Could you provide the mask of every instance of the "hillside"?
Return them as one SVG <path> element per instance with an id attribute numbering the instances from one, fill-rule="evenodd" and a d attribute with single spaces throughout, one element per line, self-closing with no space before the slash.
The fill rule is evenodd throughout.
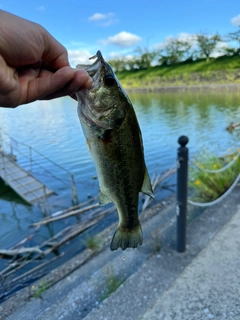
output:
<path id="1" fill-rule="evenodd" d="M 139 88 L 145 88 L 151 90 L 153 90 L 159 87 L 168 86 L 211 84 L 236 83 L 240 83 L 240 56 L 234 56 L 230 57 L 226 56 L 222 56 L 217 58 L 213 58 L 207 63 L 205 59 L 189 62 L 183 62 L 167 66 L 157 66 L 142 70 L 130 70 L 118 72 L 117 75 L 123 87 L 130 89 Z"/>

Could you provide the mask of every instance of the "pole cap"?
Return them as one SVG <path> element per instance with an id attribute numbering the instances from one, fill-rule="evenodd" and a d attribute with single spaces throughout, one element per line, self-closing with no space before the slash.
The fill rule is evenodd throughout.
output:
<path id="1" fill-rule="evenodd" d="M 183 135 L 184 136 L 180 136 L 178 140 L 178 143 L 183 147 L 187 146 L 186 145 L 189 141 L 188 137 Z"/>

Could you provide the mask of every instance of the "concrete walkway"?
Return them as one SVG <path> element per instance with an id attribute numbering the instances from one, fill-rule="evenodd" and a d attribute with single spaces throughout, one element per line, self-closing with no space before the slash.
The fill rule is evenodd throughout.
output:
<path id="1" fill-rule="evenodd" d="M 142 319 L 171 320 L 176 319 L 180 320 L 193 319 L 205 320 L 210 319 L 222 319 L 235 320 L 240 319 L 240 209 L 235 215 L 209 243 L 176 280 L 168 290 L 162 295 L 157 300 L 143 315 Z"/>
<path id="2" fill-rule="evenodd" d="M 236 188 L 226 200 L 208 209 L 190 224 L 187 231 L 187 250 L 185 254 L 180 254 L 168 247 L 164 247 L 159 254 L 154 255 L 115 292 L 106 300 L 86 316 L 83 320 L 92 320 L 99 319 L 110 320 L 114 319 L 123 320 L 135 320 L 139 319 L 150 320 L 202 320 L 215 319 L 240 320 L 240 223 L 239 188 Z"/>

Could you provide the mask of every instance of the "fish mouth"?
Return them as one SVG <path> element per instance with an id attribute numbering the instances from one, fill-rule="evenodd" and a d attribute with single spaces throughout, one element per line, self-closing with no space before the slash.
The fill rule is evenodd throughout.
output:
<path id="1" fill-rule="evenodd" d="M 98 50 L 96 54 L 93 56 L 89 58 L 89 60 L 96 59 L 92 64 L 88 65 L 86 65 L 80 64 L 75 67 L 78 69 L 82 69 L 88 72 L 88 74 L 92 77 L 94 77 L 96 75 L 97 71 L 101 69 L 102 65 L 106 64 L 105 60 L 104 59 L 100 50 Z"/>

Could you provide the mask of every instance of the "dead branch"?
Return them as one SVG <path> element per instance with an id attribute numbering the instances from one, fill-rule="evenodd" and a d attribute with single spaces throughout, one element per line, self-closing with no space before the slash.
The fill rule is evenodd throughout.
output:
<path id="1" fill-rule="evenodd" d="M 32 239 L 33 238 L 33 234 L 30 235 L 22 240 L 18 243 L 9 249 L 12 249 L 10 250 L 15 249 L 21 246 L 27 242 L 28 241 Z"/>
<path id="2" fill-rule="evenodd" d="M 22 248 L 9 250 L 5 249 L 0 249 L 0 256 L 7 257 L 18 256 L 16 255 L 23 254 L 28 254 L 37 253 L 41 255 L 43 254 L 42 250 L 39 249 L 39 247 L 30 247 L 28 248 Z"/>
<path id="3" fill-rule="evenodd" d="M 72 207 L 59 211 L 56 212 L 50 215 L 52 217 L 58 216 L 80 208 L 95 201 L 98 197 L 99 196 L 95 196 L 95 197 L 90 199 L 90 200 L 87 201 Z"/>
<path id="4" fill-rule="evenodd" d="M 26 277 L 42 268 L 58 259 L 62 257 L 63 255 L 64 257 L 64 253 L 62 253 L 58 256 L 56 256 L 52 258 L 51 259 L 46 261 L 34 268 L 15 278 L 6 284 L 8 285 L 8 286 L 14 283 L 15 282 L 20 280 Z"/>
<path id="5" fill-rule="evenodd" d="M 107 210 L 104 211 L 96 217 L 90 219 L 84 223 L 80 223 L 82 224 L 76 226 L 76 230 L 74 230 L 61 240 L 57 243 L 55 243 L 52 247 L 48 249 L 43 252 L 43 255 L 47 255 L 51 252 L 55 250 L 70 240 L 91 227 L 104 218 L 110 214 L 115 211 L 115 207 L 112 207 Z"/>
<path id="6" fill-rule="evenodd" d="M 26 261 L 26 256 L 20 258 L 17 263 L 13 264 L 10 269 L 10 265 L 1 272 L 0 271 L 0 276 L 5 279 L 20 269 L 24 267 L 28 264 L 40 258 L 46 257 L 49 254 L 70 240 L 94 225 L 105 217 L 109 215 L 116 210 L 115 207 L 111 207 L 100 214 L 96 217 L 90 219 L 86 221 L 78 223 L 78 224 L 71 227 L 68 227 L 61 231 L 57 234 L 51 238 L 41 244 L 38 248 L 41 252 L 32 258 Z M 68 234 L 64 238 L 59 241 L 55 240 L 64 234 Z M 50 245 L 50 249 L 42 250 L 40 248 Z M 14 267 L 13 271 L 12 267 Z"/>
<path id="7" fill-rule="evenodd" d="M 99 204 L 94 204 L 92 205 L 79 210 L 75 210 L 61 215 L 60 216 L 56 216 L 51 218 L 48 217 L 43 219 L 42 220 L 31 225 L 29 226 L 32 227 L 38 227 L 52 222 L 67 218 L 71 216 L 77 215 L 83 213 L 87 211 L 95 208 L 99 206 Z"/>

